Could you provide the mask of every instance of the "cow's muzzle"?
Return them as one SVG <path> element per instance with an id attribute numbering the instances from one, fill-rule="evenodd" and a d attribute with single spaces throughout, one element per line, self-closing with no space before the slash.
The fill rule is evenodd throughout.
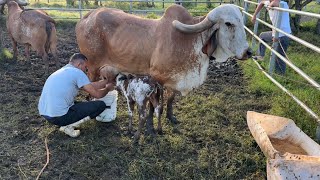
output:
<path id="1" fill-rule="evenodd" d="M 248 48 L 244 53 L 242 56 L 243 57 L 238 59 L 240 60 L 246 60 L 252 57 L 253 53 L 252 49 L 250 48 Z"/>

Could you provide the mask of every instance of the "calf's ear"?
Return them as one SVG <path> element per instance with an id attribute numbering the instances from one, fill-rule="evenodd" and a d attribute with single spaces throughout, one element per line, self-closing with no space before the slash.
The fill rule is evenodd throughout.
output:
<path id="1" fill-rule="evenodd" d="M 128 74 L 127 77 L 129 79 L 133 79 L 135 77 L 131 74 Z"/>

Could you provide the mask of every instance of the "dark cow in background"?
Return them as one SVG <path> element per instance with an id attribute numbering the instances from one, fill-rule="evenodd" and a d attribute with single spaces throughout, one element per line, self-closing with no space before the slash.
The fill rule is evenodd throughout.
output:
<path id="1" fill-rule="evenodd" d="M 204 17 L 192 17 L 188 11 L 183 7 L 178 5 L 173 5 L 167 8 L 163 16 L 159 19 L 145 19 L 116 9 L 106 8 L 101 8 L 91 11 L 87 14 L 77 23 L 76 30 L 77 41 L 81 52 L 88 58 L 88 74 L 91 80 L 97 80 L 99 77 L 99 68 L 105 65 L 111 66 L 116 70 L 124 74 L 132 74 L 149 75 L 167 89 L 171 94 L 167 102 L 167 118 L 176 123 L 172 107 L 175 94 L 178 92 L 184 95 L 203 84 L 207 76 L 207 72 L 209 65 L 209 59 L 214 59 L 218 62 L 223 62 L 232 57 L 242 60 L 248 59 L 252 54 L 247 42 L 241 12 L 237 6 L 229 4 L 217 6 Z"/>
<path id="2" fill-rule="evenodd" d="M 48 73 L 49 62 L 48 59 L 48 55 L 49 49 L 51 52 L 55 60 L 57 68 L 59 64 L 57 56 L 57 38 L 56 34 L 55 21 L 44 12 L 40 10 L 29 10 L 25 11 L 21 9 L 15 1 L 9 1 L 7 5 L 8 5 L 8 15 L 6 23 L 9 34 L 13 44 L 14 58 L 16 59 L 18 54 L 17 47 L 17 43 L 24 44 L 26 56 L 29 61 L 30 57 L 30 53 L 29 50 L 30 46 L 36 51 L 38 55 L 42 57 L 46 65 L 45 68 L 45 72 Z"/>
<path id="3" fill-rule="evenodd" d="M 0 13 L 3 14 L 4 14 L 4 8 L 6 4 L 10 1 L 14 1 L 18 4 L 21 9 L 25 9 L 24 8 L 23 6 L 27 6 L 28 4 L 28 3 L 22 0 L 0 0 Z"/>

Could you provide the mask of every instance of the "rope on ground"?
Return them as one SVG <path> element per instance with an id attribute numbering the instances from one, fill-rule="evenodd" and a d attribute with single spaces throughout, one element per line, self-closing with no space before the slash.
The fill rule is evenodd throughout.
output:
<path id="1" fill-rule="evenodd" d="M 40 176 L 43 172 L 46 167 L 49 163 L 49 154 L 50 154 L 47 143 L 47 137 L 45 137 L 45 145 L 47 158 L 46 163 L 42 169 L 41 170 L 36 179 L 37 180 L 38 180 Z"/>
<path id="2" fill-rule="evenodd" d="M 18 162 L 18 167 L 23 176 L 27 179 L 27 176 L 26 175 L 22 170 L 19 163 L 19 159 Z"/>

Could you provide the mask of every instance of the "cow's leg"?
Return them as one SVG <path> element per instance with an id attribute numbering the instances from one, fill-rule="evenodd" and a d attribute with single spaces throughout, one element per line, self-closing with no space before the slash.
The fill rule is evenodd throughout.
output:
<path id="1" fill-rule="evenodd" d="M 30 61 L 30 45 L 29 44 L 25 44 L 25 53 L 27 61 Z"/>
<path id="2" fill-rule="evenodd" d="M 168 91 L 169 97 L 167 101 L 167 118 L 171 123 L 175 124 L 179 123 L 176 118 L 173 114 L 173 103 L 175 95 L 175 92 L 173 91 Z"/>
<path id="3" fill-rule="evenodd" d="M 49 67 L 48 54 L 46 52 L 44 47 L 40 48 L 40 49 L 38 53 L 40 57 L 41 56 L 45 64 L 45 75 L 47 75 L 49 71 Z"/>
<path id="4" fill-rule="evenodd" d="M 163 90 L 158 90 L 157 101 L 158 103 L 155 109 L 157 120 L 158 118 L 158 125 L 157 130 L 158 134 L 162 134 L 163 133 L 162 130 L 161 118 L 163 111 Z"/>
<path id="5" fill-rule="evenodd" d="M 10 37 L 12 41 L 13 47 L 14 59 L 17 60 L 18 53 L 17 48 L 17 43 L 11 35 Z"/>
<path id="6" fill-rule="evenodd" d="M 50 50 L 53 56 L 53 58 L 56 64 L 56 67 L 57 69 L 60 68 L 60 64 L 57 54 L 57 43 L 56 30 L 54 26 L 53 26 L 50 39 Z"/>
<path id="7" fill-rule="evenodd" d="M 139 122 L 138 129 L 135 134 L 134 138 L 134 142 L 138 142 L 141 133 L 146 120 L 146 102 L 144 102 L 143 105 L 139 104 Z"/>

